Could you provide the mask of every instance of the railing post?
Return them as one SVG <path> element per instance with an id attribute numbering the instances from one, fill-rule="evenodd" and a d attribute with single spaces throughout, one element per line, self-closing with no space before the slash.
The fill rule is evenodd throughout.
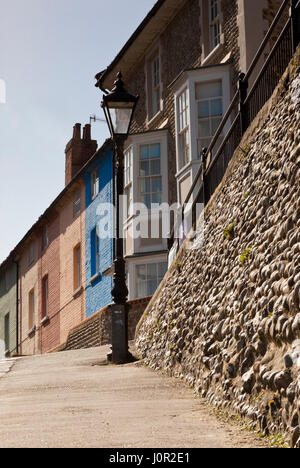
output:
<path id="1" fill-rule="evenodd" d="M 241 137 L 242 137 L 247 128 L 247 119 L 246 110 L 244 104 L 247 97 L 248 82 L 245 78 L 245 74 L 240 72 L 238 81 L 239 101 L 239 109 L 241 128 Z"/>
<path id="2" fill-rule="evenodd" d="M 300 8 L 298 5 L 298 9 L 296 6 L 299 1 L 300 0 L 290 0 L 290 16 L 291 20 L 292 36 L 292 42 L 293 52 L 295 53 L 297 47 L 300 41 L 300 25 L 299 27 L 300 19 Z"/>

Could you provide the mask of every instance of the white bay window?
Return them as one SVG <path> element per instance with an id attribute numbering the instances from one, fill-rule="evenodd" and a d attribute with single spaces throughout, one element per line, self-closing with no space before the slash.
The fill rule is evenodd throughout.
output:
<path id="1" fill-rule="evenodd" d="M 210 142 L 222 120 L 223 110 L 223 100 L 222 81 L 220 80 L 210 82 L 198 83 L 197 82 L 195 90 L 197 107 L 198 135 L 198 154 L 200 155 L 203 148 L 208 147 Z"/>
<path id="2" fill-rule="evenodd" d="M 162 187 L 161 164 L 161 149 L 160 144 L 151 144 L 147 145 L 141 145 L 140 148 L 140 200 L 149 210 L 152 203 L 162 203 Z"/>
<path id="3" fill-rule="evenodd" d="M 136 265 L 136 294 L 138 298 L 149 296 L 154 294 L 156 290 L 163 278 L 167 271 L 168 267 L 166 261 L 161 263 L 150 263 L 146 264 Z"/>
<path id="4" fill-rule="evenodd" d="M 230 64 L 218 64 L 220 65 L 201 67 L 184 71 L 172 85 L 174 92 L 176 121 L 176 149 L 177 171 L 176 175 L 177 183 L 177 199 L 179 203 L 184 203 L 187 194 L 201 163 L 202 151 L 204 147 L 208 147 L 223 117 L 224 110 L 227 109 L 230 103 Z M 217 143 L 216 147 L 220 144 L 224 135 L 228 129 L 227 124 Z"/>

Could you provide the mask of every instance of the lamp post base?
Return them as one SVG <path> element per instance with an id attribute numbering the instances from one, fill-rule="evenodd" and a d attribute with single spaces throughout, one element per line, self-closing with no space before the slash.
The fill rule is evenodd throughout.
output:
<path id="1" fill-rule="evenodd" d="M 120 305 L 116 304 L 111 306 L 112 330 L 112 353 L 107 356 L 108 361 L 115 364 L 123 364 L 133 362 L 136 360 L 131 354 L 128 349 L 128 322 L 126 309 L 126 305 Z"/>

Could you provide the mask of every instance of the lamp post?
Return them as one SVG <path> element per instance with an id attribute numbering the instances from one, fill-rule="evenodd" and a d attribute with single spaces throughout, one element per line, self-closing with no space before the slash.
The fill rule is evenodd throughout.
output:
<path id="1" fill-rule="evenodd" d="M 126 283 L 125 261 L 123 251 L 123 238 L 122 233 L 123 225 L 120 219 L 120 196 L 123 195 L 124 187 L 124 144 L 127 139 L 135 108 L 139 97 L 131 95 L 125 90 L 121 72 L 119 72 L 112 91 L 106 95 L 103 95 L 103 100 L 100 106 L 103 108 L 114 146 L 114 173 L 115 171 L 114 190 L 116 186 L 116 231 L 115 248 L 114 271 L 114 282 L 112 292 L 114 303 L 112 307 L 112 354 L 108 357 L 113 363 L 118 364 L 124 363 L 130 361 L 130 354 L 128 350 L 128 320 L 126 304 L 127 304 L 128 291 Z"/>

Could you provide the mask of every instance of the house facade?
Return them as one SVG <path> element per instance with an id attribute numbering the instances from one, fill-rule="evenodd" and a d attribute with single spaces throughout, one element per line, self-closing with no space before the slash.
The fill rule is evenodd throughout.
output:
<path id="1" fill-rule="evenodd" d="M 10 260 L 0 267 L 0 273 L 0 359 L 13 353 L 17 353 L 17 345 L 18 341 L 17 330 L 17 280 L 18 268 L 16 263 Z"/>
<path id="2" fill-rule="evenodd" d="M 104 277 L 101 273 L 111 266 L 113 259 L 112 238 L 100 242 L 91 242 L 92 235 L 97 236 L 98 208 L 103 202 L 112 202 L 112 146 L 108 139 L 98 151 L 96 141 L 91 139 L 91 126 L 86 124 L 82 133 L 80 124 L 75 124 L 73 131 L 73 136 L 66 148 L 66 186 L 56 199 L 27 233 L 0 268 L 0 339 L 7 356 L 16 354 L 27 355 L 46 353 L 66 342 L 70 330 L 111 302 L 112 277 Z"/>
<path id="3" fill-rule="evenodd" d="M 129 298 L 138 297 L 146 292 L 151 294 L 166 271 L 168 258 L 167 239 L 162 228 L 163 215 L 157 214 L 160 226 L 159 235 L 137 236 L 136 227 L 138 211 L 132 212 L 131 207 L 141 203 L 148 209 L 154 204 L 183 204 L 201 163 L 202 149 L 208 146 L 220 123 L 236 91 L 239 73 L 247 70 L 281 2 L 273 0 L 159 0 L 116 57 L 106 69 L 96 75 L 96 86 L 104 92 L 111 90 L 117 73 L 121 70 L 126 89 L 131 93 L 140 97 L 133 119 L 130 135 L 125 146 L 125 194 L 128 200 L 124 224 L 125 250 L 128 274 Z M 150 221 L 145 214 L 144 230 L 150 232 Z"/>
<path id="4" fill-rule="evenodd" d="M 235 92 L 239 74 L 247 70 L 264 35 L 281 4 L 280 0 L 174 0 L 158 0 L 152 9 L 110 65 L 96 76 L 98 86 L 104 93 L 112 88 L 117 74 L 121 69 L 126 88 L 139 99 L 124 153 L 124 177 L 125 193 L 123 233 L 129 295 L 130 300 L 148 297 L 154 293 L 168 269 L 168 234 L 171 230 L 170 212 L 166 215 L 160 210 L 162 205 L 174 207 L 174 212 L 184 201 L 202 161 L 202 149 L 208 146 Z M 104 229 L 112 218 L 111 208 L 113 200 L 112 145 L 109 139 L 97 151 L 97 142 L 91 138 L 91 126 L 75 124 L 73 135 L 66 147 L 65 172 L 65 188 L 20 242 L 0 268 L 0 341 L 8 354 L 29 354 L 44 353 L 56 348 L 66 341 L 71 328 L 80 324 L 111 302 L 114 250 L 111 232 L 107 236 L 98 234 L 99 224 Z M 152 206 L 151 220 L 147 213 Z"/>

